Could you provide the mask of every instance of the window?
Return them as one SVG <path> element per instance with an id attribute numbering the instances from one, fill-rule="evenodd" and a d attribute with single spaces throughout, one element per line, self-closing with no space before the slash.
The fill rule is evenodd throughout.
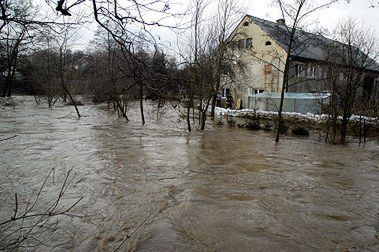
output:
<path id="1" fill-rule="evenodd" d="M 248 23 L 247 21 L 243 23 L 243 26 L 248 26 L 249 25 L 249 21 Z"/>
<path id="2" fill-rule="evenodd" d="M 266 41 L 265 45 L 267 46 L 272 45 L 271 41 Z"/>
<path id="3" fill-rule="evenodd" d="M 246 49 L 244 48 L 248 49 L 252 48 L 253 44 L 253 42 L 252 38 L 249 38 L 245 39 L 241 39 L 237 41 L 237 45 L 238 49 Z"/>
<path id="4" fill-rule="evenodd" d="M 261 93 L 262 93 L 265 91 L 261 89 L 255 89 L 251 87 L 249 87 L 249 94 L 251 95 L 255 95 Z"/>
<path id="5" fill-rule="evenodd" d="M 314 77 L 312 78 L 316 77 L 316 75 L 317 67 L 315 66 L 309 66 L 308 71 L 308 77 Z"/>
<path id="6" fill-rule="evenodd" d="M 295 65 L 296 75 L 296 76 L 300 77 L 304 77 L 305 76 L 305 72 L 304 65 L 299 64 Z"/>
<path id="7" fill-rule="evenodd" d="M 325 77 L 323 75 L 324 73 L 321 67 L 318 67 L 317 70 L 318 70 L 316 74 L 317 77 L 321 78 Z"/>
<path id="8" fill-rule="evenodd" d="M 243 49 L 244 47 L 244 40 L 242 39 L 238 41 L 238 47 L 239 49 Z"/>
<path id="9" fill-rule="evenodd" d="M 228 88 L 223 88 L 222 93 L 222 97 L 228 97 L 230 94 L 230 89 Z"/>
<path id="10" fill-rule="evenodd" d="M 252 48 L 253 44 L 252 38 L 247 38 L 246 41 L 246 49 L 248 49 Z"/>

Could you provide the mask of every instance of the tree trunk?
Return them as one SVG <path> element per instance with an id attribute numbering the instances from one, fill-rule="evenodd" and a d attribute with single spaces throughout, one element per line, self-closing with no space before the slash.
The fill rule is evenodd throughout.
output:
<path id="1" fill-rule="evenodd" d="M 215 111 L 217 96 L 217 92 L 219 87 L 219 85 L 217 89 L 217 86 L 215 90 L 216 90 L 216 91 L 212 98 L 211 109 L 211 115 L 210 115 L 212 119 L 213 120 L 215 116 Z"/>
<path id="2" fill-rule="evenodd" d="M 289 55 L 287 55 L 284 73 L 283 82 L 281 90 L 281 96 L 279 108 L 278 113 L 278 118 L 276 128 L 276 135 L 275 142 L 278 143 L 280 138 L 280 127 L 282 123 L 282 112 L 283 108 L 285 91 L 288 85 L 289 63 L 290 65 Z"/>
<path id="3" fill-rule="evenodd" d="M 119 97 L 115 98 L 116 104 L 118 108 L 121 112 L 123 116 L 127 121 L 128 123 L 129 121 L 129 120 L 127 116 L 125 110 L 124 112 L 123 108 L 120 103 L 118 99 L 118 98 Z"/>
<path id="4" fill-rule="evenodd" d="M 140 88 L 140 109 L 141 113 L 142 125 L 145 125 L 144 109 L 143 104 L 143 86 L 141 83 Z"/>
<path id="5" fill-rule="evenodd" d="M 2 92 L 2 97 L 10 97 L 11 95 L 11 88 L 10 88 L 12 84 L 11 85 L 12 79 L 12 69 L 8 67 L 7 71 L 7 75 L 5 79 L 5 81 Z"/>
<path id="6" fill-rule="evenodd" d="M 12 93 L 12 80 L 8 85 L 6 95 L 6 97 L 11 97 Z"/>
<path id="7" fill-rule="evenodd" d="M 189 132 L 191 132 L 191 127 L 190 114 L 191 110 L 190 103 L 188 100 L 187 107 L 187 113 L 186 117 L 187 121 L 187 127 Z"/>
<path id="8" fill-rule="evenodd" d="M 75 108 L 77 114 L 80 119 L 81 116 L 78 109 L 77 105 L 74 99 L 70 93 L 67 89 L 66 86 L 64 89 L 65 91 L 68 95 Z"/>
<path id="9" fill-rule="evenodd" d="M 341 126 L 340 144 L 345 144 L 348 142 L 346 141 L 347 135 L 348 118 L 348 116 L 344 114 L 342 119 Z"/>
<path id="10" fill-rule="evenodd" d="M 65 84 L 64 79 L 63 72 L 63 68 L 61 65 L 61 84 L 64 91 L 69 97 L 75 108 L 77 114 L 80 119 L 81 116 L 78 109 L 76 102 L 71 94 L 68 90 Z"/>
<path id="11" fill-rule="evenodd" d="M 202 111 L 201 113 L 201 117 L 200 130 L 202 130 L 202 132 L 205 128 L 206 119 L 207 115 L 206 116 L 206 111 Z"/>

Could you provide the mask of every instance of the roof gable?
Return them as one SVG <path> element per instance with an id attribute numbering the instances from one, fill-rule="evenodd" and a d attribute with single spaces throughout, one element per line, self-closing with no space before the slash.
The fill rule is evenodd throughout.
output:
<path id="1" fill-rule="evenodd" d="M 337 41 L 329 39 L 321 35 L 317 34 L 310 33 L 300 30 L 296 30 L 294 39 L 293 44 L 293 49 L 290 56 L 294 57 L 317 61 L 328 61 L 330 55 L 331 45 L 337 48 L 342 48 L 346 45 Z M 292 28 L 287 27 L 283 25 L 273 22 L 248 15 L 246 15 L 249 19 L 257 25 L 266 33 L 280 45 L 285 51 L 288 51 L 289 38 Z M 366 69 L 374 71 L 379 72 L 379 64 L 372 59 L 366 57 L 361 57 L 367 59 Z M 364 55 L 362 51 L 359 52 Z"/>

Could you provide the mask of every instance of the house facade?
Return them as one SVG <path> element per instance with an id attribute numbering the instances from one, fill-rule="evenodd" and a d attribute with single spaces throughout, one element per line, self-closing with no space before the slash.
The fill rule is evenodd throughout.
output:
<path id="1" fill-rule="evenodd" d="M 285 65 L 282 61 L 286 55 L 286 51 L 272 38 L 266 32 L 253 22 L 250 16 L 245 16 L 232 33 L 228 40 L 229 49 L 229 54 L 233 56 L 234 71 L 233 80 L 228 77 L 224 78 L 224 90 L 230 90 L 235 102 L 239 98 L 242 102 L 242 107 L 246 108 L 248 105 L 249 96 L 264 92 L 278 92 L 281 88 L 281 82 Z"/>
<path id="2" fill-rule="evenodd" d="M 282 19 L 273 22 L 246 15 L 231 34 L 227 41 L 229 53 L 233 61 L 233 77 L 228 76 L 223 78 L 224 88 L 223 93 L 229 92 L 233 97 L 234 101 L 239 100 L 243 105 L 235 108 L 250 108 L 264 110 L 275 110 L 278 104 L 278 95 L 282 88 L 283 76 L 287 54 L 289 30 Z M 328 84 L 327 80 L 330 74 L 330 68 L 327 61 L 329 44 L 336 42 L 319 35 L 296 30 L 293 49 L 290 54 L 289 77 L 289 83 L 285 88 L 288 98 L 285 102 L 285 110 L 293 112 L 307 112 L 320 113 L 322 108 L 310 108 L 306 103 L 313 105 L 321 104 L 327 100 Z M 372 69 L 368 69 L 365 80 L 368 91 L 374 97 L 378 97 L 379 87 L 379 65 L 375 62 Z M 343 75 L 339 77 L 343 79 Z"/>

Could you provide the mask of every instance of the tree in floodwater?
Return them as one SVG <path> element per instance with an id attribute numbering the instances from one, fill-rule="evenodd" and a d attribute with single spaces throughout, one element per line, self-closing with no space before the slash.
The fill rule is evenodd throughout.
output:
<path id="1" fill-rule="evenodd" d="M 30 2 L 25 0 L 16 0 L 14 1 L 4 0 L 0 2 L 1 13 L 0 20 L 1 21 L 0 28 L 0 42 L 4 51 L 3 56 L 5 60 L 3 61 L 2 72 L 0 73 L 1 89 L 2 89 L 0 95 L 3 97 L 10 97 L 12 94 L 12 90 L 17 72 L 20 54 L 26 49 L 26 46 L 30 41 L 32 34 L 32 25 L 26 22 L 26 20 L 35 14 L 32 9 L 32 6 Z"/>
<path id="2" fill-rule="evenodd" d="M 283 124 L 282 113 L 284 101 L 284 95 L 289 86 L 291 61 L 291 56 L 296 55 L 297 50 L 299 50 L 299 45 L 296 45 L 296 35 L 304 29 L 304 23 L 307 18 L 312 14 L 323 8 L 326 8 L 335 3 L 339 0 L 326 0 L 317 2 L 309 0 L 275 0 L 274 3 L 279 9 L 282 15 L 282 20 L 285 20 L 282 25 L 285 27 L 285 31 L 283 35 L 283 43 L 285 47 L 286 53 L 284 62 L 284 66 L 282 84 L 280 90 L 281 97 L 279 106 L 278 111 L 275 142 L 278 143 L 280 138 L 280 128 Z M 301 46 L 306 46 L 305 44 Z"/>
<path id="3" fill-rule="evenodd" d="M 379 92 L 375 86 L 375 80 L 378 76 L 379 70 L 379 64 L 375 61 L 378 59 L 379 53 L 377 40 L 372 31 L 364 25 L 351 18 L 340 22 L 335 31 L 335 42 L 328 45 L 328 53 L 326 61 L 328 72 L 328 88 L 331 95 L 330 96 L 328 107 L 328 113 L 330 117 L 327 130 L 327 140 L 333 143 L 338 143 L 343 144 L 347 143 L 348 127 L 350 119 L 353 113 L 364 114 L 368 116 L 377 116 L 379 109 L 377 102 Z M 339 139 L 337 141 L 337 135 L 339 135 Z"/>
<path id="4" fill-rule="evenodd" d="M 244 13 L 244 8 L 238 0 L 218 0 L 218 12 L 212 20 L 210 25 L 214 26 L 212 30 L 212 35 L 216 40 L 216 46 L 213 51 L 213 56 L 215 76 L 214 90 L 212 99 L 210 116 L 214 118 L 215 114 L 215 110 L 217 97 L 217 93 L 225 86 L 229 83 L 225 83 L 226 77 L 232 81 L 234 73 L 232 70 L 235 61 L 228 48 L 230 40 L 229 36 L 232 30 L 239 19 Z"/>
<path id="5" fill-rule="evenodd" d="M 210 117 L 214 117 L 217 95 L 219 91 L 231 82 L 225 81 L 227 76 L 233 82 L 234 69 L 233 66 L 235 62 L 230 50 L 227 51 L 229 40 L 227 36 L 233 26 L 237 20 L 236 16 L 242 13 L 239 1 L 235 0 L 221 0 L 217 2 L 218 12 L 210 18 L 206 17 L 204 13 L 206 13 L 209 6 L 207 2 L 202 0 L 195 0 L 193 3 L 192 29 L 187 56 L 182 58 L 188 66 L 189 74 L 186 102 L 187 112 L 186 116 L 188 130 L 191 131 L 190 112 L 192 106 L 192 117 L 195 118 L 195 109 L 198 113 L 198 122 L 200 130 L 204 130 L 210 109 Z"/>
<path id="6" fill-rule="evenodd" d="M 129 121 L 127 114 L 128 103 L 130 99 L 139 99 L 140 94 L 140 90 L 138 89 L 133 77 L 138 77 L 133 74 L 134 69 L 138 69 L 139 66 L 130 64 L 130 55 L 124 54 L 120 45 L 115 40 L 110 33 L 110 32 L 100 26 L 97 31 L 93 41 L 90 56 L 89 54 L 88 71 L 89 93 L 94 95 L 95 102 L 108 102 L 108 105 L 112 103 L 115 111 Z M 145 54 L 141 49 L 138 54 L 133 54 L 133 57 L 144 59 L 146 52 Z"/>
<path id="7" fill-rule="evenodd" d="M 192 130 L 192 125 L 197 119 L 200 130 L 204 130 L 208 115 L 208 111 L 212 106 L 214 98 L 221 86 L 221 71 L 224 63 L 223 59 L 224 53 L 224 46 L 222 43 L 222 54 L 220 51 L 220 40 L 219 33 L 221 28 L 217 26 L 211 26 L 212 22 L 208 22 L 205 13 L 208 7 L 208 3 L 203 0 L 194 0 L 192 4 L 193 14 L 191 22 L 191 30 L 186 54 L 181 55 L 183 63 L 185 61 L 185 68 L 187 75 L 185 90 L 185 96 L 183 102 L 186 109 L 186 119 L 188 132 Z M 214 112 L 214 108 L 211 110 Z"/>
<path id="8" fill-rule="evenodd" d="M 48 38 L 43 40 L 47 43 L 44 47 L 34 51 L 29 57 L 30 75 L 31 81 L 33 88 L 32 88 L 35 96 L 42 96 L 46 98 L 49 108 L 52 108 L 55 103 L 59 98 L 62 92 L 59 83 L 59 74 L 56 67 L 58 63 L 59 59 L 58 55 L 53 51 Z"/>
<path id="9" fill-rule="evenodd" d="M 10 97 L 12 94 L 12 90 L 18 66 L 20 53 L 23 50 L 22 45 L 24 41 L 27 36 L 26 30 L 22 28 L 22 29 L 17 32 L 15 32 L 8 27 L 3 29 L 0 39 L 4 48 L 5 55 L 4 68 L 3 72 L 1 74 L 2 89 L 1 96 L 4 97 Z"/>
<path id="10" fill-rule="evenodd" d="M 73 62 L 69 60 L 73 58 L 72 56 L 72 52 L 70 49 L 78 39 L 77 33 L 77 29 L 70 25 L 66 25 L 61 32 L 58 33 L 58 36 L 55 37 L 55 42 L 58 53 L 59 60 L 57 62 L 57 67 L 59 75 L 59 81 L 63 92 L 62 97 L 66 103 L 66 96 L 69 97 L 72 104 L 75 108 L 77 114 L 80 119 L 81 116 L 78 109 L 77 103 L 71 91 L 70 92 L 69 83 L 71 79 L 73 82 L 80 78 L 78 75 L 75 75 L 76 69 L 78 66 Z"/>
<path id="11" fill-rule="evenodd" d="M 143 56 L 143 50 L 140 50 L 141 45 L 148 45 L 148 47 L 158 47 L 156 39 L 148 29 L 153 26 L 171 28 L 176 28 L 169 23 L 164 21 L 169 17 L 176 16 L 171 11 L 168 1 L 96 1 L 92 1 L 93 15 L 97 23 L 102 30 L 106 32 L 107 39 L 115 44 L 117 59 L 117 73 L 120 73 L 125 81 L 123 87 L 113 91 L 114 95 L 108 98 L 109 101 L 115 102 L 120 109 L 124 117 L 127 118 L 125 112 L 119 98 L 127 97 L 127 93 L 138 89 L 138 95 L 140 102 L 140 107 L 142 123 L 144 124 L 143 99 L 147 87 L 146 82 L 150 77 L 152 72 L 151 65 L 147 62 Z M 58 3 L 57 10 L 64 15 L 70 15 L 71 8 L 75 7 L 83 3 L 83 1 L 77 1 L 63 0 Z M 113 74 L 108 77 L 113 78 Z"/>

